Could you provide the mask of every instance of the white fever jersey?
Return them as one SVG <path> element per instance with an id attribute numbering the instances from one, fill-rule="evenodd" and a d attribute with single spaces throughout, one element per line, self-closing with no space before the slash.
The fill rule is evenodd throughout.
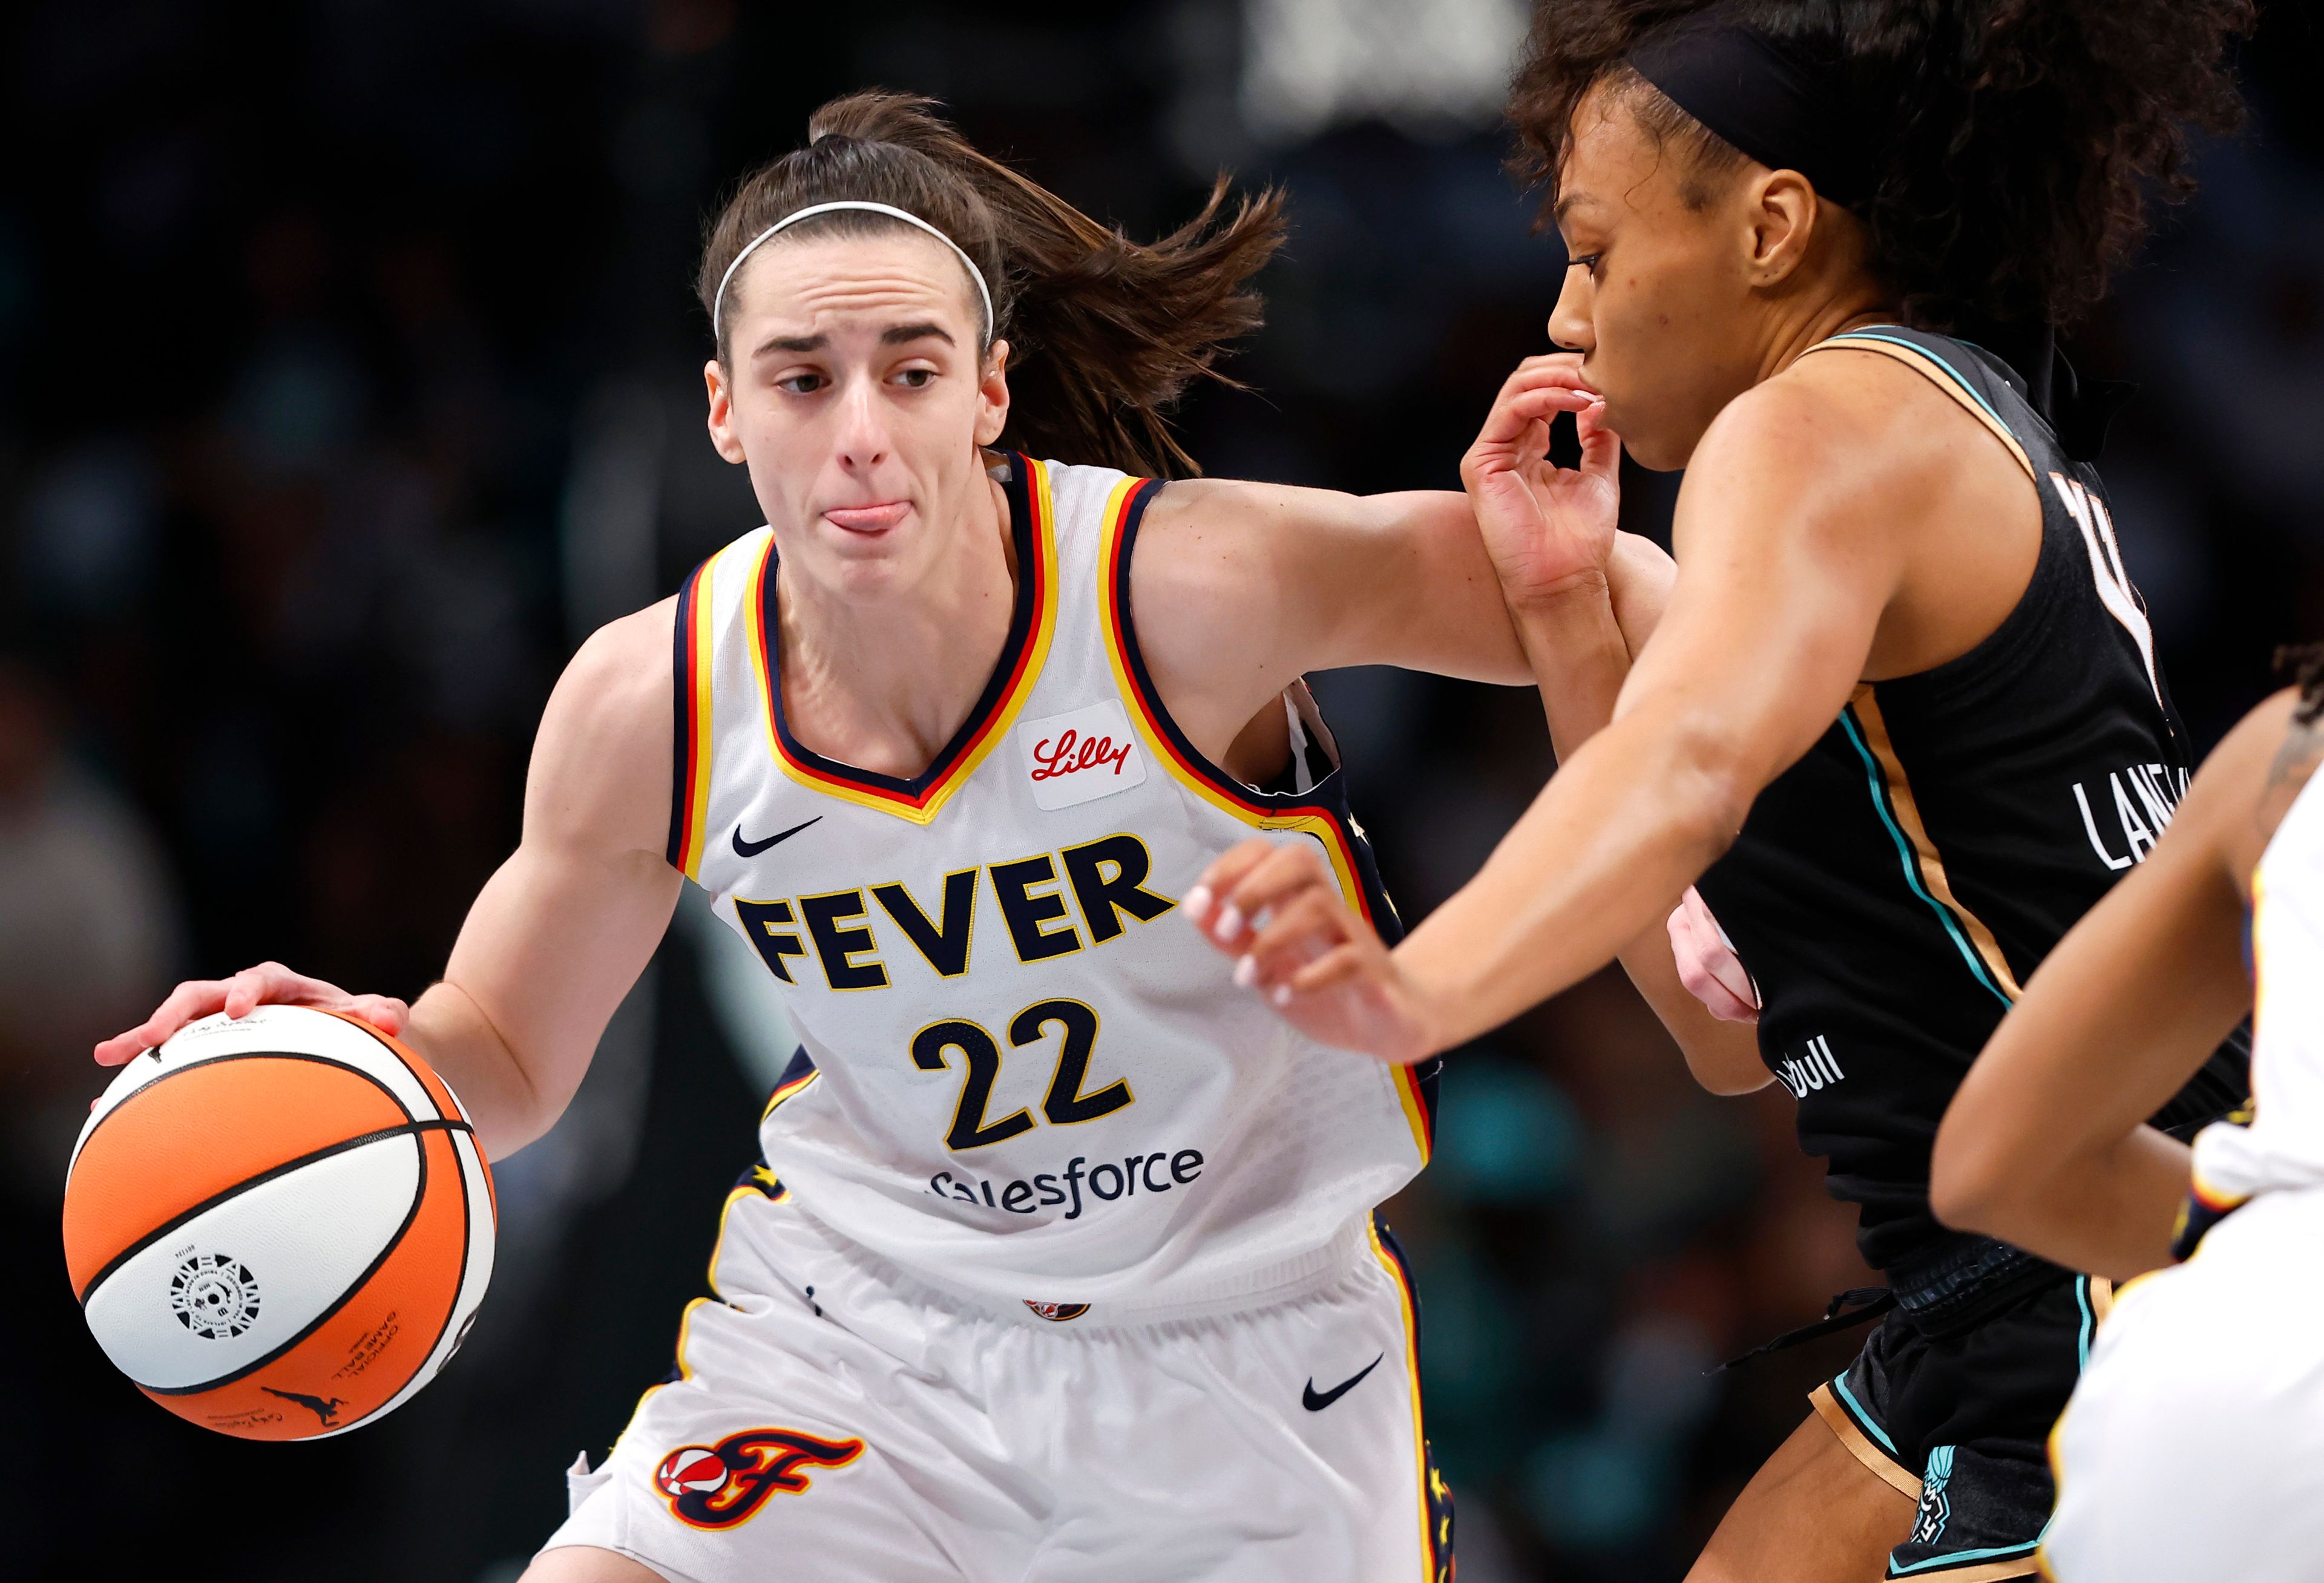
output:
<path id="1" fill-rule="evenodd" d="M 1291 696 L 1294 774 L 1281 789 L 1240 784 L 1195 751 L 1158 702 L 1139 655 L 1128 592 L 1139 521 L 1161 484 L 1109 470 L 1010 457 L 1001 465 L 1019 575 L 1013 618 L 1002 653 L 970 716 L 922 776 L 906 781 L 820 758 L 791 737 L 781 713 L 773 533 L 761 527 L 704 562 L 680 593 L 676 619 L 677 745 L 669 856 L 777 978 L 802 1047 L 772 1095 L 761 1131 L 767 1163 L 807 1212 L 854 1243 L 941 1285 L 993 1299 L 1132 1312 L 1240 1305 L 1360 1254 L 1368 1213 L 1426 1161 L 1434 1074 L 1388 1066 L 1315 1044 L 1280 1022 L 1181 915 L 1176 904 L 1211 860 L 1255 833 L 1319 846 L 1351 904 L 1392 939 L 1397 928 L 1304 687 Z"/>
<path id="2" fill-rule="evenodd" d="M 2209 1207 L 2222 1210 L 2270 1188 L 2324 1186 L 2324 773 L 2310 777 L 2280 822 L 2253 874 L 2250 930 L 2255 992 L 2250 1124 L 2239 1126 L 2242 1117 L 2208 1127 L 2195 1138 L 2195 1192 Z"/>

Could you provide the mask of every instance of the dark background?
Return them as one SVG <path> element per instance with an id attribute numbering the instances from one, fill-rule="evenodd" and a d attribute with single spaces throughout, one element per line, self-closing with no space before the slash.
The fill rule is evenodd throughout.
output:
<path id="1" fill-rule="evenodd" d="M 798 141 L 815 103 L 867 83 L 938 94 L 978 143 L 1136 235 L 1175 225 L 1219 163 L 1290 187 L 1295 241 L 1266 279 L 1271 322 L 1234 367 L 1257 391 L 1197 395 L 1184 428 L 1210 472 L 1365 490 L 1443 485 L 1508 366 L 1541 348 L 1562 255 L 1498 170 L 1505 142 L 1489 116 L 1512 0 L 1462 0 L 1421 29 L 1411 0 L 1143 0 L 1108 6 L 740 6 L 719 0 L 343 0 L 277 6 L 36 0 L 0 23 L 0 1240 L 11 1275 L 0 1302 L 0 1571 L 11 1577 L 510 1580 L 563 1513 L 562 1469 L 584 1446 L 599 1457 L 668 1359 L 681 1302 L 699 1290 L 723 1188 L 749 1156 L 765 1071 L 742 984 L 689 913 L 625 1009 L 567 1122 L 502 1167 L 502 1269 L 470 1345 L 417 1403 L 361 1434 L 308 1446 L 251 1446 L 196 1431 L 142 1399 L 93 1349 L 69 1298 L 56 1242 L 63 1156 L 99 1075 L 87 1045 L 134 1020 L 171 980 L 274 957 L 351 987 L 412 996 L 431 980 L 475 888 L 514 841 L 525 753 L 546 688 L 587 629 L 667 593 L 697 557 L 759 519 L 698 428 L 706 329 L 687 288 L 701 223 L 727 181 Z M 1801 1393 L 1852 1349 L 1845 1338 L 1712 1379 L 1702 1371 L 1867 1279 L 1775 1087 L 1741 1101 L 1703 1097 L 1624 983 L 1601 976 L 1456 1059 L 1445 1080 L 1437 1165 L 1390 1209 L 1422 1283 L 1431 1430 L 1458 1496 L 1463 1580 L 1676 1578 L 1745 1476 L 1803 1413 Z M 2201 153 L 2204 187 L 2071 345 L 2087 373 L 2142 382 L 2106 461 L 2124 544 L 2184 712 L 2206 746 L 2267 687 L 2273 646 L 2324 630 L 2324 143 L 2316 24 L 2280 4 L 2246 54 L 2254 126 Z M 1552 768 L 1531 694 L 1351 672 L 1318 684 L 1351 754 L 1359 803 L 1408 918 L 1458 886 Z M 1385 79 L 1318 97 L 1280 77 L 1353 37 Z M 1676 481 L 1633 474 L 1633 525 L 1657 531 Z"/>

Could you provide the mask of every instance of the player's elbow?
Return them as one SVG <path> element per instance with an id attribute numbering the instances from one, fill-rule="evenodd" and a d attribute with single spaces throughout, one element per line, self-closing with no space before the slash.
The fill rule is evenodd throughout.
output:
<path id="1" fill-rule="evenodd" d="M 1702 1089 L 1717 1097 L 1738 1097 L 1759 1091 L 1775 1081 L 1774 1075 L 1760 1060 L 1755 1047 L 1747 1052 L 1720 1049 L 1707 1050 L 1692 1045 L 1682 1046 L 1691 1074 Z"/>
<path id="2" fill-rule="evenodd" d="M 1931 1158 L 1930 1199 L 1932 1214 L 1943 1224 L 1954 1229 L 1997 1236 L 2005 1230 L 2015 1201 L 2031 1179 L 2031 1164 L 2015 1157 L 2004 1135 L 1981 1121 L 1974 1095 L 1965 1107 L 1958 1096 L 1941 1124 Z"/>
<path id="3" fill-rule="evenodd" d="M 1704 869 L 1725 853 L 1738 835 L 1760 786 L 1749 751 L 1723 721 L 1706 715 L 1679 721 L 1666 737 L 1670 757 L 1663 781 L 1669 799 L 1668 816 L 1673 834 Z"/>

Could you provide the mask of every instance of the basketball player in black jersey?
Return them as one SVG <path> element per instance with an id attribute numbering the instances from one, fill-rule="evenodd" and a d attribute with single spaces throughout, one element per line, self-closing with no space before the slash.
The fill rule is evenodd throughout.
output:
<path id="1" fill-rule="evenodd" d="M 1857 1583 L 1878 1574 L 1963 1582 L 2027 1575 L 2053 1498 L 2042 1443 L 2075 1381 L 2106 1286 L 1935 1222 L 1928 1210 L 1929 1144 L 1950 1094 L 2022 985 L 2062 933 L 2153 845 L 2191 763 L 2092 467 L 2103 419 L 2054 355 L 2050 328 L 2093 299 L 2140 227 L 2142 185 L 2181 179 L 2182 120 L 2222 125 L 2236 110 L 2222 49 L 2250 20 L 2245 0 L 1542 0 L 1512 108 L 1572 260 L 1549 329 L 1580 357 L 1536 359 L 1514 376 L 1499 443 L 1473 451 L 1465 478 L 1499 565 L 1565 511 L 1612 509 L 1615 440 L 1648 467 L 1688 469 L 1674 526 L 1678 579 L 1657 632 L 1594 720 L 1551 719 L 1563 769 L 1473 880 L 1391 953 L 1342 905 L 1307 853 L 1246 846 L 1220 860 L 1186 907 L 1286 1017 L 1326 1041 L 1401 1063 L 1460 1045 L 1619 955 L 1711 1089 L 1737 1092 L 1785 1075 L 1807 1150 L 1828 1156 L 1831 1191 L 1861 1205 L 1862 1250 L 1888 1276 L 1895 1309 L 1728 1514 L 1692 1578 Z M 1662 919 L 1696 880 L 1762 1002 L 1757 1029 L 1715 1019 L 1683 989 Z M 1504 578 L 1537 664 L 1605 610 L 1587 577 L 1539 587 Z M 2154 1118 L 2182 1136 L 2241 1097 L 2238 1054 L 2218 1055 Z M 1603 398 L 1582 419 L 1584 492 L 1545 464 L 1549 391 L 1581 388 Z"/>

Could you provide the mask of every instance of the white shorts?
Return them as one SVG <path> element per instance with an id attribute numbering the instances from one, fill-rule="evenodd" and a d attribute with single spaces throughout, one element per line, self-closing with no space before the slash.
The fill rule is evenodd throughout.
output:
<path id="1" fill-rule="evenodd" d="M 2234 1212 L 2207 1234 L 2191 1261 L 2126 1284 L 2099 1330 L 2086 1370 L 2051 1440 L 2061 1499 L 2041 1551 L 2047 1574 L 2061 1583 L 2180 1583 L 2213 1578 L 2245 1583 L 2311 1583 L 2324 1576 L 2324 1189 L 2264 1193 Z"/>
<path id="2" fill-rule="evenodd" d="M 603 1469 L 569 1475 L 572 1514 L 545 1546 L 597 1546 L 633 1559 L 676 1583 L 737 1583 L 792 1575 L 898 1583 L 961 1579 L 1268 1583 L 1273 1580 L 1449 1583 L 1451 1505 L 1430 1465 L 1419 1420 L 1412 1302 L 1398 1256 L 1376 1230 L 1362 1258 L 1300 1295 L 1240 1313 L 1108 1327 L 1100 1314 L 1050 1320 L 1026 1304 L 1009 1311 L 936 1293 L 821 1227 L 784 1193 L 738 1189 L 729 1201 L 711 1276 L 719 1297 L 690 1305 L 680 1330 L 678 1378 L 648 1392 Z"/>

